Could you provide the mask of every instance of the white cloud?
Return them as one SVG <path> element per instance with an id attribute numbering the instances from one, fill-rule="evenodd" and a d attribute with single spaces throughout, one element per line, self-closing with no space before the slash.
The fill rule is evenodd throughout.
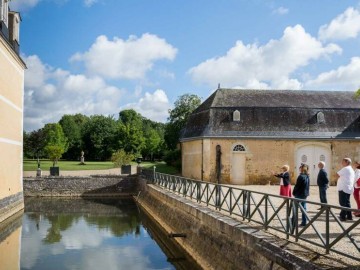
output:
<path id="1" fill-rule="evenodd" d="M 190 69 L 189 73 L 194 81 L 198 83 L 206 83 L 214 86 L 220 83 L 224 86 L 229 87 L 235 85 L 239 85 L 243 87 L 250 87 L 254 85 L 276 88 L 280 88 L 297 89 L 301 87 L 301 83 L 297 79 L 288 78 L 292 73 L 301 67 L 307 66 L 310 61 L 319 59 L 321 57 L 327 57 L 334 53 L 341 53 L 342 51 L 340 47 L 334 44 L 329 44 L 325 46 L 319 41 L 306 32 L 301 25 L 296 25 L 285 29 L 282 37 L 278 40 L 270 40 L 267 44 L 260 46 L 257 44 L 249 44 L 245 45 L 242 41 L 237 41 L 234 47 L 230 48 L 224 56 L 209 59 Z"/>
<path id="2" fill-rule="evenodd" d="M 27 57 L 23 55 L 24 56 L 21 57 L 26 58 L 27 69 L 25 70 L 26 78 L 25 83 L 25 87 L 29 88 L 38 87 L 42 86 L 47 78 L 46 77 L 48 72 L 50 68 L 41 62 L 40 58 L 36 55 L 34 55 Z"/>
<path id="3" fill-rule="evenodd" d="M 24 11 L 34 7 L 42 0 L 14 0 L 10 2 L 10 6 L 11 10 L 20 11 Z"/>
<path id="4" fill-rule="evenodd" d="M 319 38 L 322 40 L 340 40 L 357 37 L 360 32 L 360 14 L 359 10 L 352 8 L 354 7 L 348 7 L 343 13 L 339 15 L 328 24 L 321 26 L 319 30 Z"/>
<path id="5" fill-rule="evenodd" d="M 168 114 L 168 110 L 169 110 L 171 106 L 169 102 L 168 98 L 164 90 L 158 89 L 152 94 L 147 92 L 141 97 L 137 103 L 130 103 L 125 105 L 123 109 L 134 109 L 145 117 L 150 119 L 154 121 L 163 122 L 167 119 Z"/>
<path id="6" fill-rule="evenodd" d="M 97 0 L 84 0 L 84 4 L 86 7 L 90 7 L 99 1 Z"/>
<path id="7" fill-rule="evenodd" d="M 273 14 L 284 15 L 288 14 L 289 10 L 290 9 L 281 6 L 281 7 L 278 8 L 273 10 Z"/>
<path id="8" fill-rule="evenodd" d="M 32 130 L 42 127 L 45 123 L 52 122 L 56 122 L 65 114 L 69 114 L 80 113 L 88 115 L 93 114 L 112 114 L 117 113 L 120 107 L 120 101 L 125 91 L 118 88 L 107 84 L 103 79 L 97 76 L 88 76 L 81 74 L 72 74 L 67 71 L 59 69 L 55 69 L 41 62 L 38 56 L 34 55 L 35 56 L 23 57 L 28 67 L 25 73 L 25 130 Z"/>
<path id="9" fill-rule="evenodd" d="M 44 0 L 13 0 L 11 1 L 10 2 L 10 9 L 16 11 L 23 12 L 27 11 L 32 8 L 33 8 L 41 2 Z M 48 0 L 51 1 L 58 5 L 62 5 L 69 1 L 70 0 Z"/>
<path id="10" fill-rule="evenodd" d="M 126 40 L 115 37 L 113 40 L 109 40 L 106 36 L 99 36 L 86 53 L 77 53 L 71 57 L 71 61 L 79 61 L 84 62 L 86 68 L 89 74 L 103 76 L 104 78 L 119 79 L 141 79 L 145 77 L 146 72 L 152 69 L 154 62 L 164 59 L 171 60 L 175 58 L 177 51 L 178 50 L 166 42 L 167 41 L 154 35 L 146 33 L 139 38 L 135 36 L 131 36 Z"/>
<path id="11" fill-rule="evenodd" d="M 305 87 L 309 89 L 313 89 L 336 90 L 345 90 L 354 91 L 360 88 L 360 57 L 353 57 L 348 65 L 337 67 L 339 68 L 326 72 L 319 74 L 316 79 L 308 81 Z"/>

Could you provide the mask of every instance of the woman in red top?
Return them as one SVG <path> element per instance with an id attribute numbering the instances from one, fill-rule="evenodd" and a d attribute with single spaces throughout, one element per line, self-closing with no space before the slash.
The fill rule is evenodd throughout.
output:
<path id="1" fill-rule="evenodd" d="M 355 174 L 354 189 L 354 197 L 357 204 L 357 209 L 360 210 L 360 164 L 359 162 L 355 162 L 354 167 Z M 360 212 L 355 212 L 353 213 L 356 217 L 360 217 Z"/>
<path id="2" fill-rule="evenodd" d="M 284 171 L 283 172 L 278 174 L 275 174 L 273 175 L 279 178 L 280 178 L 280 195 L 283 196 L 287 197 L 291 197 L 291 183 L 289 171 L 289 165 L 285 165 L 280 168 Z"/>

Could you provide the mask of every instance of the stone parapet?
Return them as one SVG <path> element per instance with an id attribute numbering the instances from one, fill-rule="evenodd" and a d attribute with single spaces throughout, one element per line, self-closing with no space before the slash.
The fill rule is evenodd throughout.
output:
<path id="1" fill-rule="evenodd" d="M 65 196 L 65 197 L 78 196 L 128 196 L 136 193 L 137 189 L 137 175 L 131 175 L 127 176 L 121 175 L 92 175 L 94 176 L 82 177 L 55 177 L 33 178 L 25 178 L 23 184 L 24 192 L 24 196 L 28 197 L 37 196 L 41 197 L 52 196 L 56 197 Z"/>

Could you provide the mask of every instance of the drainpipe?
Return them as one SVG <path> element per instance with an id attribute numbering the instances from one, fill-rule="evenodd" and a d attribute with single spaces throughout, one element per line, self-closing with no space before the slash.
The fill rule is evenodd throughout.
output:
<path id="1" fill-rule="evenodd" d="M 220 184 L 221 182 L 221 155 L 222 155 L 221 151 L 221 147 L 222 146 L 218 145 L 216 147 L 216 172 L 217 184 Z"/>
<path id="2" fill-rule="evenodd" d="M 201 172 L 201 179 L 203 182 L 204 168 L 204 139 L 202 139 L 202 157 Z"/>
<path id="3" fill-rule="evenodd" d="M 222 146 L 218 145 L 216 147 L 216 171 L 217 185 L 218 183 L 216 190 L 216 208 L 220 207 L 221 197 L 221 192 L 219 184 L 221 183 L 221 147 Z"/>

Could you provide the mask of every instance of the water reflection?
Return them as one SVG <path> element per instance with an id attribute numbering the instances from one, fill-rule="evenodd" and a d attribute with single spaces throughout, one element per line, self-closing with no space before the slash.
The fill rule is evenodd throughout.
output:
<path id="1" fill-rule="evenodd" d="M 195 269 L 193 262 L 187 260 L 181 252 L 171 244 L 165 244 L 169 239 L 160 239 L 163 235 L 154 229 L 150 219 L 140 214 L 133 200 L 108 200 L 54 199 L 33 198 L 25 200 L 25 215 L 21 213 L 8 224 L 0 223 L 0 269 L 111 269 Z M 153 237 L 160 243 L 160 247 L 156 244 Z"/>
<path id="2" fill-rule="evenodd" d="M 8 270 L 15 269 L 20 269 L 20 256 L 21 236 L 22 212 L 20 212 L 0 224 L 0 269 Z"/>
<path id="3" fill-rule="evenodd" d="M 141 224 L 138 211 L 133 201 L 103 200 L 92 201 L 88 200 L 40 199 L 33 198 L 25 202 L 26 207 L 23 222 L 21 254 L 21 269 L 174 269 L 175 267 L 169 262 L 164 254 Z"/>

